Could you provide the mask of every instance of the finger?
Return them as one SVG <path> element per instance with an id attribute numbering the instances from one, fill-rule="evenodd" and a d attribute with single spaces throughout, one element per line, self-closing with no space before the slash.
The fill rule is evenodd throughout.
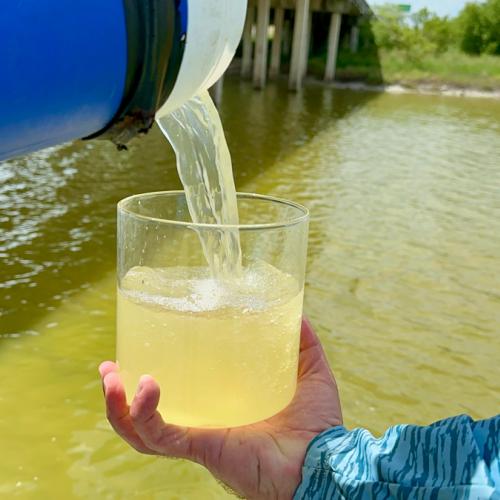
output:
<path id="1" fill-rule="evenodd" d="M 107 412 L 107 417 L 114 430 L 128 443 L 139 452 L 147 454 L 157 454 L 145 445 L 135 431 L 129 412 L 129 408 L 127 404 L 125 391 L 118 374 L 114 371 L 109 371 L 103 380 Z"/>
<path id="2" fill-rule="evenodd" d="M 188 437 L 188 429 L 166 424 L 157 409 L 160 399 L 160 388 L 154 379 L 149 376 L 143 376 L 140 381 L 138 390 L 130 408 L 130 414 L 133 425 L 136 432 L 146 446 L 160 454 L 172 457 L 193 459 L 190 452 L 190 441 Z"/>
<path id="3" fill-rule="evenodd" d="M 99 367 L 99 372 L 102 379 L 104 379 L 107 374 L 113 372 L 118 372 L 118 367 L 116 363 L 109 361 L 104 361 Z"/>
<path id="4" fill-rule="evenodd" d="M 129 409 L 127 404 L 125 391 L 118 373 L 114 372 L 110 372 L 104 377 L 103 382 L 105 393 L 105 398 L 107 409 L 107 415 L 112 424 L 117 424 L 128 415 Z"/>
<path id="5" fill-rule="evenodd" d="M 302 322 L 300 354 L 299 359 L 299 379 L 307 378 L 314 374 L 322 377 L 326 377 L 333 380 L 333 374 L 329 366 L 327 358 L 320 340 L 308 319 L 304 317 Z"/>
<path id="6" fill-rule="evenodd" d="M 105 394 L 104 379 L 109 373 L 118 372 L 118 367 L 116 363 L 110 361 L 106 361 L 102 363 L 101 363 L 98 369 L 101 377 L 103 393 Z"/>
<path id="7" fill-rule="evenodd" d="M 302 322 L 300 350 L 303 351 L 316 346 L 321 345 L 318 337 L 314 330 L 314 329 L 308 318 L 304 315 Z"/>

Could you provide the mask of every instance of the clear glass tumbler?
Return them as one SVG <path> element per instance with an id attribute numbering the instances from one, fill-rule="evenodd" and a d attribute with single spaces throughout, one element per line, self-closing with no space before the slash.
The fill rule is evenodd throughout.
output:
<path id="1" fill-rule="evenodd" d="M 134 196 L 121 201 L 118 206 L 118 290 L 117 313 L 117 359 L 129 401 L 133 398 L 140 376 L 146 374 L 153 376 L 161 387 L 160 413 L 168 423 L 194 427 L 231 427 L 249 424 L 268 418 L 284 409 L 292 400 L 296 389 L 307 248 L 309 215 L 307 209 L 297 204 L 276 198 L 247 194 L 238 195 L 240 225 L 235 227 L 191 223 L 184 192 L 161 192 Z M 206 262 L 202 241 L 214 241 L 227 231 L 239 234 L 241 249 L 241 266 L 229 275 L 215 276 Z"/>

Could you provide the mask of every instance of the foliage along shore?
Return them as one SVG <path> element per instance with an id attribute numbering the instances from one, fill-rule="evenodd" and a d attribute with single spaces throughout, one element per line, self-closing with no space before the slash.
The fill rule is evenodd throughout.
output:
<path id="1" fill-rule="evenodd" d="M 468 3 L 456 18 L 440 17 L 426 9 L 422 9 L 409 16 L 393 3 L 375 7 L 375 16 L 361 21 L 359 50 L 353 54 L 349 49 L 348 37 L 344 37 L 338 60 L 337 80 L 344 82 L 363 82 L 369 85 L 382 86 L 399 86 L 408 89 L 438 92 L 443 91 L 495 94 L 500 91 L 500 0 L 484 0 L 478 3 Z M 313 57 L 310 67 L 311 73 L 319 77 L 324 70 L 326 48 L 320 48 Z"/>
<path id="2" fill-rule="evenodd" d="M 347 51 L 342 51 L 339 56 L 337 75 L 338 86 L 358 86 L 362 83 L 366 86 L 381 90 L 386 90 L 391 87 L 403 88 L 409 91 L 419 91 L 425 93 L 449 93 L 454 95 L 485 96 L 498 97 L 500 93 L 500 57 L 491 55 L 471 56 L 455 50 L 440 54 L 429 54 L 423 57 L 419 61 L 409 60 L 405 53 L 394 50 L 392 51 L 382 51 L 375 57 L 370 54 L 352 54 Z M 324 74 L 325 57 L 317 57 L 310 60 L 310 73 L 319 78 Z"/>

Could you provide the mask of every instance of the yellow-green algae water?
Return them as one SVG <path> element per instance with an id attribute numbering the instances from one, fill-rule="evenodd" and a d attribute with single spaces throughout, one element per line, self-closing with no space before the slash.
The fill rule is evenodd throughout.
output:
<path id="1" fill-rule="evenodd" d="M 253 92 L 248 85 L 230 81 L 226 84 L 222 113 L 235 166 L 238 189 L 287 197 L 311 207 L 312 221 L 306 303 L 306 309 L 319 331 L 340 383 L 347 426 L 365 426 L 378 433 L 393 424 L 405 422 L 424 424 L 453 414 L 468 413 L 479 419 L 500 412 L 500 101 L 423 96 L 366 94 L 310 86 L 302 95 L 289 94 L 284 87 L 272 86 L 262 93 Z M 114 357 L 114 259 L 115 203 L 124 196 L 139 192 L 179 187 L 172 153 L 158 131 L 133 145 L 129 154 L 118 154 L 110 145 L 98 142 L 69 145 L 23 159 L 0 164 L 0 447 L 0 498 L 79 498 L 216 499 L 229 497 L 202 468 L 182 462 L 139 456 L 114 436 L 105 419 L 96 367 L 100 361 Z"/>

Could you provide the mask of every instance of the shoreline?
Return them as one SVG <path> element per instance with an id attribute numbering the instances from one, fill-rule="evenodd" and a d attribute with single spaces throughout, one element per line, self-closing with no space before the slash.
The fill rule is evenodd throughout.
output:
<path id="1" fill-rule="evenodd" d="M 439 85 L 426 83 L 415 84 L 415 86 L 410 86 L 402 84 L 389 84 L 371 85 L 360 81 L 350 82 L 341 82 L 337 81 L 329 83 L 316 80 L 312 80 L 337 89 L 397 94 L 441 95 L 451 97 L 483 98 L 496 99 L 500 99 L 500 90 L 483 90 L 471 87 L 465 88 L 444 84 Z"/>
<path id="2" fill-rule="evenodd" d="M 500 99 L 500 87 L 493 90 L 487 90 L 472 86 L 463 86 L 446 83 L 445 81 L 426 81 L 418 80 L 406 82 L 370 84 L 360 80 L 356 81 L 339 81 L 327 82 L 318 77 L 313 74 L 309 74 L 305 79 L 305 84 L 315 84 L 342 90 L 362 91 L 369 92 L 397 94 L 412 94 L 475 98 L 488 99 Z M 226 72 L 228 76 L 240 78 L 240 65 L 233 63 Z M 282 80 L 287 79 L 287 75 L 282 73 L 275 79 Z"/>

